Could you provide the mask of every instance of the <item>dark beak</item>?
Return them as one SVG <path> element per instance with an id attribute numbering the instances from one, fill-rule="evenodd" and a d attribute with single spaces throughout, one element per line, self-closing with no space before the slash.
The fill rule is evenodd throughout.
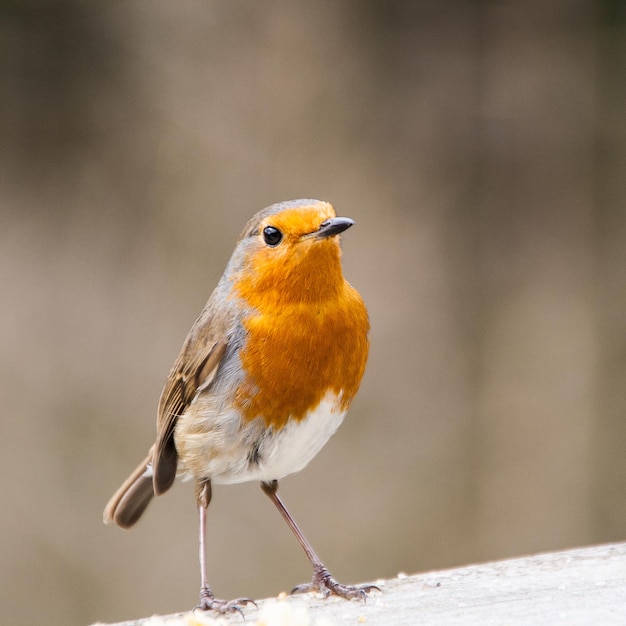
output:
<path id="1" fill-rule="evenodd" d="M 352 219 L 344 217 L 335 217 L 327 220 L 322 223 L 317 231 L 311 233 L 311 236 L 322 239 L 338 235 L 349 228 L 355 223 Z"/>

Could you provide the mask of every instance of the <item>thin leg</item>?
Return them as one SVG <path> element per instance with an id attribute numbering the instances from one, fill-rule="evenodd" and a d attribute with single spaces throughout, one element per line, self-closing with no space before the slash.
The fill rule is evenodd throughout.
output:
<path id="1" fill-rule="evenodd" d="M 295 521 L 278 495 L 278 481 L 261 482 L 261 488 L 274 504 L 304 550 L 313 568 L 313 580 L 309 583 L 299 585 L 293 589 L 291 593 L 303 593 L 316 590 L 326 596 L 333 594 L 345 598 L 358 598 L 364 601 L 371 590 L 381 590 L 374 585 L 356 586 L 344 585 L 335 581 L 297 525 Z"/>
<path id="2" fill-rule="evenodd" d="M 199 521 L 199 555 L 201 582 L 200 599 L 201 608 L 205 599 L 214 599 L 213 593 L 208 585 L 206 563 L 206 517 L 207 511 L 212 495 L 211 481 L 205 481 L 198 486 L 196 497 L 198 503 Z"/>
<path id="3" fill-rule="evenodd" d="M 201 582 L 200 595 L 200 604 L 195 608 L 203 610 L 213 610 L 222 613 L 226 613 L 236 611 L 243 615 L 242 606 L 249 604 L 256 605 L 253 600 L 246 598 L 240 598 L 230 601 L 216 599 L 208 584 L 206 565 L 206 514 L 212 495 L 211 483 L 209 479 L 196 485 L 196 499 L 198 504 L 199 518 L 199 555 Z"/>

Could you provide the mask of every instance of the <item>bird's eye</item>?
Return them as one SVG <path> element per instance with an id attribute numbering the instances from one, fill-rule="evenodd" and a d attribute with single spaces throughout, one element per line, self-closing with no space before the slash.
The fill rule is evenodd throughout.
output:
<path id="1" fill-rule="evenodd" d="M 266 226 L 263 230 L 263 237 L 266 244 L 273 247 L 278 245 L 281 241 L 283 237 L 282 232 L 278 229 L 272 226 Z"/>

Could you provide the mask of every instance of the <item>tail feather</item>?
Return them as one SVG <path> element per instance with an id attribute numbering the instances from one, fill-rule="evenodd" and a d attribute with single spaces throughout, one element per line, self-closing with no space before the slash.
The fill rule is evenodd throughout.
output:
<path id="1" fill-rule="evenodd" d="M 147 457 L 137 467 L 119 488 L 106 505 L 103 516 L 104 522 L 108 524 L 112 522 L 125 529 L 132 527 L 141 516 L 154 496 L 152 464 L 153 449 L 151 449 Z"/>

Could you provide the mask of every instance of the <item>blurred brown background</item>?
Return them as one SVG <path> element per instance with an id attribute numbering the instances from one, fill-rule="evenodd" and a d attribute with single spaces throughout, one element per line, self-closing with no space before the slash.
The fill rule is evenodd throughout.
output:
<path id="1" fill-rule="evenodd" d="M 340 432 L 304 472 L 284 480 L 281 493 L 336 577 L 353 582 L 538 551 L 626 538 L 626 184 L 626 14 L 622 1 L 541 1 L 215 1 L 41 2 L 0 2 L 0 339 L 1 417 L 0 618 L 4 624 L 83 624 L 188 609 L 197 601 L 197 517 L 189 483 L 156 501 L 138 526 L 128 533 L 101 524 L 103 505 L 153 441 L 156 406 L 164 379 L 188 329 L 220 276 L 240 230 L 252 213 L 275 201 L 300 197 L 325 198 L 358 223 L 344 238 L 346 275 L 368 302 L 372 325 L 371 359 L 360 394 Z M 309 578 L 308 563 L 285 525 L 256 484 L 216 488 L 209 516 L 211 585 L 223 597 L 273 595 Z"/>

